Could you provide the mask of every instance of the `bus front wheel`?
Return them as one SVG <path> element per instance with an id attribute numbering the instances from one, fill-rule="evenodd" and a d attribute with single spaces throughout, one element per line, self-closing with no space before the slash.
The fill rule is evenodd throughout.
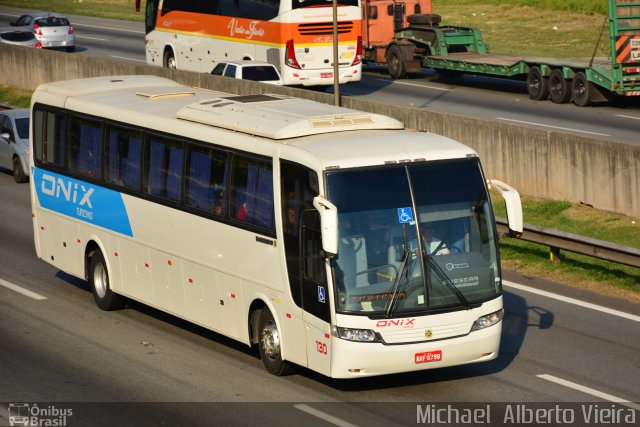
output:
<path id="1" fill-rule="evenodd" d="M 268 372 L 274 375 L 280 376 L 289 374 L 293 372 L 292 366 L 287 362 L 282 359 L 280 334 L 272 314 L 268 308 L 264 308 L 260 314 L 258 331 L 259 335 L 259 348 L 261 359 Z"/>
<path id="2" fill-rule="evenodd" d="M 105 260 L 100 250 L 96 250 L 91 258 L 89 269 L 89 279 L 94 299 L 99 308 L 106 311 L 116 310 L 124 307 L 125 301 L 123 297 L 112 292 L 109 281 L 109 276 Z"/>

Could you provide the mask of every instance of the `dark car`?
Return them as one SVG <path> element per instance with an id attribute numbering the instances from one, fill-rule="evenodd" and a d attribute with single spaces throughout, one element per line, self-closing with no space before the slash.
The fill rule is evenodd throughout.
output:
<path id="1" fill-rule="evenodd" d="M 18 30 L 10 27 L 8 28 L 0 28 L 0 43 L 4 43 L 23 46 L 40 48 L 41 44 L 36 38 L 34 33 L 31 31 Z"/>

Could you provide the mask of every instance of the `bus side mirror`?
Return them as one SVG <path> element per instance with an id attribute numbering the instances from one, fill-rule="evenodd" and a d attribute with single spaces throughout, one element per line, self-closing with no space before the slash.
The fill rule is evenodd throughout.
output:
<path id="1" fill-rule="evenodd" d="M 522 207 L 519 193 L 515 189 L 503 182 L 498 180 L 489 180 L 489 184 L 504 198 L 507 214 L 507 219 L 510 237 L 522 237 L 523 229 L 523 220 Z"/>
<path id="2" fill-rule="evenodd" d="M 320 215 L 320 226 L 323 250 L 328 258 L 331 258 L 337 255 L 338 249 L 338 226 L 337 207 L 326 199 L 320 196 L 315 196 L 312 203 Z"/>

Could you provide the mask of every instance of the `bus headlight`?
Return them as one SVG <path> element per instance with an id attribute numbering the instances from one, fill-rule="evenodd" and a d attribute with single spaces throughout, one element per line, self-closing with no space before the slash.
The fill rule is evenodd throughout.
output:
<path id="1" fill-rule="evenodd" d="M 346 328 L 334 326 L 332 326 L 332 335 L 340 338 L 346 340 L 358 342 L 377 342 L 378 338 L 373 330 L 365 329 Z"/>
<path id="2" fill-rule="evenodd" d="M 480 317 L 475 321 L 471 329 L 473 331 L 483 329 L 494 325 L 498 323 L 503 319 L 504 313 L 504 309 L 500 309 L 500 310 Z"/>

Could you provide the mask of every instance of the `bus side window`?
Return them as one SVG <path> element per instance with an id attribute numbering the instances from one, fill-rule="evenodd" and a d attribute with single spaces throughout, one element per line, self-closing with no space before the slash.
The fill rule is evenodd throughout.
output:
<path id="1" fill-rule="evenodd" d="M 60 113 L 56 113 L 39 109 L 35 109 L 34 120 L 33 139 L 34 159 L 39 162 L 50 163 L 63 167 L 65 158 L 66 136 L 66 116 Z"/>
<path id="2" fill-rule="evenodd" d="M 70 170 L 95 179 L 100 179 L 102 176 L 102 152 L 103 130 L 101 123 L 84 119 L 75 118 L 70 121 L 69 140 L 69 166 Z"/>
<path id="3" fill-rule="evenodd" d="M 227 154 L 213 149 L 202 147 L 192 147 L 189 152 L 189 162 L 187 180 L 187 194 L 186 201 L 189 206 L 211 213 L 218 215 L 224 215 L 226 212 L 226 205 L 223 188 L 226 188 Z"/>
<path id="4" fill-rule="evenodd" d="M 132 189 L 140 190 L 140 173 L 142 161 L 142 142 L 140 134 L 141 133 L 113 127 L 109 129 L 107 140 L 107 160 L 106 177 L 107 181 Z"/>
<path id="5" fill-rule="evenodd" d="M 237 155 L 234 160 L 232 188 L 232 212 L 235 219 L 257 225 L 265 228 L 274 229 L 273 181 L 272 167 L 271 162 Z"/>
<path id="6" fill-rule="evenodd" d="M 146 189 L 149 194 L 169 199 L 175 201 L 181 201 L 182 193 L 182 185 L 184 150 L 183 145 L 177 141 L 163 139 L 155 137 L 151 137 L 148 144 L 147 161 L 147 176 Z"/>

